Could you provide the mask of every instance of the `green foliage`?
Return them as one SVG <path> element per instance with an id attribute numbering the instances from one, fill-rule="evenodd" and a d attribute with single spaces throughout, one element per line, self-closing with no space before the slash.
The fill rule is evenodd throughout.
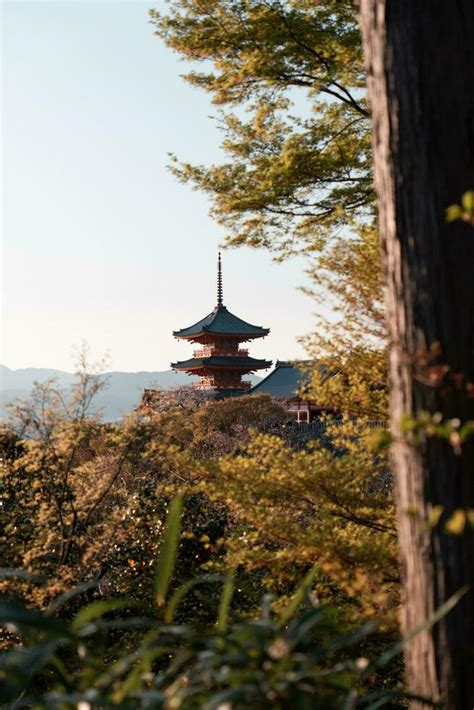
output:
<path id="1" fill-rule="evenodd" d="M 398 577 L 389 474 L 384 455 L 374 454 L 363 426 L 348 422 L 327 428 L 326 436 L 310 445 L 294 447 L 283 408 L 268 397 L 257 396 L 183 407 L 181 392 L 176 407 L 168 396 L 166 409 L 146 418 L 132 417 L 120 425 L 99 426 L 94 419 L 68 420 L 58 416 L 47 428 L 41 420 L 48 407 L 38 407 L 35 400 L 22 404 L 20 422 L 27 417 L 38 422 L 37 438 L 24 440 L 11 431 L 5 434 L 5 456 L 0 472 L 6 515 L 1 541 L 5 550 L 5 565 L 48 577 L 47 584 L 39 584 L 32 579 L 5 579 L 0 586 L 40 606 L 85 580 L 98 582 L 97 599 L 123 594 L 151 605 L 163 603 L 170 592 L 170 573 L 160 563 L 155 600 L 151 595 L 155 557 L 170 499 L 181 489 L 188 492 L 175 579 L 178 584 L 203 571 L 220 574 L 229 568 L 240 570 L 242 580 L 235 602 L 250 610 L 264 589 L 278 589 L 282 597 L 315 562 L 321 570 L 314 592 L 324 600 L 340 605 L 354 619 L 379 617 L 393 629 Z M 180 619 L 208 619 L 216 600 L 210 581 L 203 581 L 175 605 Z M 168 544 L 174 548 L 177 529 Z"/>
<path id="2" fill-rule="evenodd" d="M 181 521 L 182 499 L 178 495 L 173 501 L 169 511 L 165 530 L 159 552 L 155 580 L 155 595 L 157 606 L 163 606 L 165 602 L 175 563 L 177 552 Z"/>
<path id="3" fill-rule="evenodd" d="M 373 454 L 366 442 L 364 427 L 348 422 L 328 427 L 325 438 L 298 448 L 287 444 L 284 409 L 267 397 L 251 397 L 197 405 L 179 398 L 146 417 L 134 416 L 117 425 L 100 425 L 92 415 L 69 416 L 55 410 L 57 393 L 52 384 L 14 410 L 13 429 L 4 430 L 1 481 L 7 516 L 2 538 L 8 566 L 25 570 L 20 574 L 9 573 L 0 584 L 5 593 L 49 610 L 47 616 L 66 620 L 58 637 L 29 637 L 27 645 L 43 644 L 39 666 L 25 662 L 18 672 L 24 684 L 31 680 L 37 694 L 46 689 L 74 699 L 56 702 L 59 707 L 87 700 L 94 686 L 102 703 L 139 702 L 131 693 L 145 693 L 144 698 L 178 698 L 183 707 L 199 706 L 225 689 L 247 699 L 240 685 L 249 676 L 249 693 L 263 703 L 258 693 L 269 692 L 277 708 L 295 695 L 295 677 L 307 679 L 312 693 L 343 662 L 350 665 L 336 678 L 337 693 L 349 691 L 339 678 L 352 678 L 352 654 L 330 656 L 310 673 L 329 635 L 338 634 L 341 621 L 351 630 L 368 619 L 380 619 L 382 627 L 357 649 L 357 655 L 373 655 L 396 634 L 397 572 L 389 479 L 384 458 Z M 269 647 L 278 640 L 306 602 L 310 611 L 320 607 L 318 601 L 335 609 L 316 623 L 316 635 L 277 662 L 269 657 Z M 258 601 L 267 590 L 279 595 L 266 600 L 262 619 L 257 614 Z M 35 430 L 25 439 L 20 435 L 25 421 L 34 422 Z M 219 663 L 229 656 L 229 679 L 225 683 Z M 195 677 L 195 697 L 184 682 Z M 242 672 L 241 659 L 251 664 L 250 675 Z M 293 597 L 292 588 L 306 575 L 306 580 Z M 203 657 L 214 659 L 208 672 L 203 666 Z M 177 493 L 187 493 L 183 511 Z M 46 703 L 54 708 L 55 697 L 48 694 Z M 388 684 L 396 669 L 379 681 Z M 90 604 L 79 608 L 84 597 Z M 70 590 L 80 584 L 78 595 Z"/>
<path id="4" fill-rule="evenodd" d="M 451 222 L 461 220 L 473 226 L 474 226 L 474 191 L 471 190 L 464 193 L 461 199 L 461 204 L 454 204 L 449 206 L 446 211 L 446 221 Z"/>
<path id="5" fill-rule="evenodd" d="M 280 437 L 259 435 L 239 454 L 223 456 L 211 466 L 204 465 L 192 486 L 205 492 L 213 501 L 225 504 L 234 522 L 221 542 L 225 550 L 225 564 L 244 568 L 260 577 L 263 584 L 282 593 L 315 563 L 319 571 L 313 590 L 319 598 L 345 609 L 345 613 L 354 618 L 382 618 L 393 629 L 397 605 L 398 571 L 397 547 L 387 460 L 380 454 L 373 454 L 370 431 L 361 424 L 348 423 L 326 427 L 326 441 L 317 441 L 302 450 L 290 449 Z M 184 477 L 193 463 L 181 457 L 180 466 Z M 223 558 L 210 559 L 207 567 L 218 568 Z"/>
<path id="6" fill-rule="evenodd" d="M 474 436 L 474 422 L 466 421 L 463 425 L 459 418 L 443 419 L 443 415 L 439 412 L 432 414 L 426 411 L 420 411 L 417 416 L 407 415 L 403 415 L 400 425 L 401 431 L 411 443 L 419 444 L 426 438 L 436 437 L 446 441 L 450 444 L 454 452 L 459 456 L 462 452 L 462 447 L 470 437 Z"/>
<path id="7" fill-rule="evenodd" d="M 229 161 L 212 167 L 176 163 L 175 174 L 213 196 L 213 216 L 227 228 L 230 243 L 270 247 L 288 253 L 303 243 L 310 250 L 334 235 L 334 229 L 357 219 L 365 219 L 373 210 L 368 111 L 364 96 L 365 87 L 363 61 L 354 7 L 348 0 L 330 0 L 321 4 L 308 0 L 259 0 L 252 2 L 245 0 L 179 0 L 170 3 L 168 12 L 150 11 L 157 35 L 186 60 L 202 66 L 202 71 L 191 70 L 184 76 L 187 81 L 209 92 L 220 111 L 220 123 L 224 136 L 223 147 Z"/>
<path id="8" fill-rule="evenodd" d="M 319 307 L 315 316 L 315 332 L 302 340 L 313 359 L 309 369 L 311 380 L 310 395 L 318 402 L 350 417 L 364 417 L 374 420 L 384 420 L 388 418 L 388 359 L 386 347 L 386 330 L 380 249 L 376 230 L 370 226 L 359 227 L 351 237 L 339 235 L 324 248 L 311 267 L 310 274 L 316 287 L 306 290 Z M 321 363 L 323 367 L 314 366 L 314 362 Z"/>
<path id="9" fill-rule="evenodd" d="M 229 574 L 226 579 L 222 593 L 219 606 L 217 627 L 220 632 L 225 632 L 227 628 L 230 608 L 231 603 L 235 588 L 234 578 L 234 574 Z"/>
<path id="10" fill-rule="evenodd" d="M 1 700 L 19 707 L 73 709 L 83 703 L 90 708 L 216 708 L 227 702 L 234 708 L 259 708 L 310 707 L 316 700 L 319 707 L 340 708 L 347 701 L 347 707 L 370 707 L 373 701 L 385 695 L 376 685 L 369 694 L 363 690 L 364 671 L 369 662 L 358 654 L 358 647 L 374 627 L 368 626 L 353 632 L 343 633 L 327 612 L 311 606 L 288 619 L 288 625 L 282 628 L 264 611 L 260 618 L 232 623 L 225 632 L 211 628 L 199 632 L 183 626 L 166 626 L 160 620 L 147 617 L 118 617 L 110 607 L 100 615 L 94 613 L 94 620 L 75 627 L 9 602 L 1 602 L 1 619 L 22 638 L 22 644 L 3 653 L 0 663 Z M 114 634 L 126 629 L 135 631 L 133 643 L 117 657 L 103 654 Z M 390 699 L 404 696 L 400 690 L 387 695 Z M 91 615 L 86 606 L 80 611 L 84 619 Z"/>
<path id="11" fill-rule="evenodd" d="M 312 602 L 307 594 L 317 570 L 313 570 L 297 590 L 291 603 L 278 620 L 274 621 L 266 598 L 259 618 L 227 622 L 233 587 L 231 577 L 225 584 L 219 605 L 218 626 L 198 631 L 185 626 L 168 626 L 156 617 L 119 616 L 118 612 L 135 606 L 125 599 L 96 602 L 81 608 L 70 623 L 9 601 L 0 602 L 0 623 L 7 626 L 18 642 L 2 653 L 0 661 L 1 701 L 12 706 L 65 710 L 79 707 L 96 708 L 210 708 L 261 708 L 314 707 L 315 701 L 320 708 L 372 708 L 389 705 L 396 708 L 409 694 L 400 689 L 387 690 L 380 687 L 376 672 L 402 650 L 403 643 L 371 662 L 359 653 L 360 647 L 374 630 L 373 624 L 343 632 L 328 612 Z M 176 498 L 171 507 L 159 552 L 159 565 L 167 579 L 172 572 L 176 558 L 181 500 Z M 118 656 L 110 652 L 110 640 L 116 633 L 123 634 L 128 630 L 135 632 L 127 648 L 122 645 Z M 434 623 L 457 602 L 455 597 L 427 625 Z"/>
<path id="12" fill-rule="evenodd" d="M 0 467 L 0 485 L 3 507 L 0 535 L 4 566 L 26 570 L 30 576 L 0 580 L 0 588 L 4 591 L 12 590 L 40 606 L 46 606 L 53 598 L 85 580 L 98 581 L 99 595 L 129 593 L 150 603 L 155 556 L 170 495 L 166 490 L 166 483 L 179 484 L 179 479 L 156 447 L 156 441 L 167 441 L 167 430 L 160 420 L 149 424 L 133 417 L 121 425 L 102 425 L 84 409 L 80 415 L 57 408 L 58 399 L 65 397 L 52 384 L 37 386 L 30 400 L 13 406 L 11 427 L 1 430 L 2 459 Z M 201 536 L 220 537 L 225 529 L 225 516 L 221 510 L 212 509 L 207 501 L 189 497 L 189 505 L 184 519 L 188 528 L 196 532 L 197 538 L 182 541 L 182 566 L 177 573 L 186 577 L 208 559 L 210 554 L 200 541 Z M 174 416 L 174 429 L 177 437 L 183 420 Z M 48 579 L 46 584 L 38 584 L 37 576 Z M 26 424 L 29 428 L 27 438 L 22 437 Z M 89 399 L 89 389 L 80 396 Z"/>

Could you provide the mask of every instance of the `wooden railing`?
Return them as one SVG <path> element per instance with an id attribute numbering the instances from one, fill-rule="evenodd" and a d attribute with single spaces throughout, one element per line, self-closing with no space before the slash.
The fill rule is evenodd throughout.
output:
<path id="1" fill-rule="evenodd" d="M 246 349 L 218 349 L 211 347 L 207 347 L 194 351 L 194 357 L 198 359 L 208 357 L 248 357 L 249 351 Z"/>
<path id="2" fill-rule="evenodd" d="M 246 381 L 236 382 L 231 382 L 224 384 L 216 382 L 212 379 L 203 379 L 193 383 L 193 388 L 200 390 L 213 389 L 220 390 L 224 390 L 229 389 L 243 391 L 249 390 L 251 387 L 251 383 Z"/>

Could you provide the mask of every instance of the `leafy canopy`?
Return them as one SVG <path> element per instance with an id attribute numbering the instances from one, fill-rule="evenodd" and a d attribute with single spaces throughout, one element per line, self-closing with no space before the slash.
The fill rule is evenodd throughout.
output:
<path id="1" fill-rule="evenodd" d="M 366 220 L 372 213 L 373 197 L 370 163 L 370 143 L 368 113 L 364 95 L 364 74 L 359 35 L 352 3 L 348 0 L 329 0 L 323 3 L 306 0 L 180 0 L 170 2 L 168 13 L 151 10 L 151 18 L 158 35 L 185 60 L 199 65 L 201 70 L 191 69 L 183 77 L 192 84 L 208 91 L 219 110 L 219 121 L 224 136 L 222 148 L 229 159 L 220 165 L 198 166 L 175 162 L 174 172 L 184 181 L 189 181 L 213 197 L 213 216 L 227 228 L 229 243 L 268 247 L 288 253 L 301 245 L 311 250 L 335 234 L 334 230 L 356 219 Z"/>

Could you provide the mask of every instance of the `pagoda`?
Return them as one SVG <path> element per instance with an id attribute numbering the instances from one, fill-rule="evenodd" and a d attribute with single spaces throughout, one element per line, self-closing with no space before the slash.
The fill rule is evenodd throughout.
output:
<path id="1" fill-rule="evenodd" d="M 268 335 L 269 329 L 250 324 L 231 313 L 223 303 L 223 290 L 221 256 L 219 252 L 218 259 L 217 290 L 217 305 L 211 313 L 193 325 L 172 333 L 176 338 L 200 344 L 201 348 L 194 351 L 193 358 L 170 364 L 174 370 L 184 371 L 191 375 L 198 375 L 201 379 L 193 385 L 215 397 L 223 397 L 243 393 L 251 388 L 251 383 L 241 379 L 244 375 L 270 367 L 271 361 L 249 357 L 248 350 L 240 348 L 240 344 Z"/>

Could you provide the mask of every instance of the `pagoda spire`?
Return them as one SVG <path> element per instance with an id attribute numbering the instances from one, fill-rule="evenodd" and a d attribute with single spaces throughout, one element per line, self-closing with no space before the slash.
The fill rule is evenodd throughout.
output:
<path id="1" fill-rule="evenodd" d="M 253 325 L 239 318 L 228 310 L 223 304 L 223 286 L 221 253 L 218 251 L 217 270 L 217 304 L 209 314 L 189 327 L 174 331 L 173 335 L 177 338 L 200 344 L 200 348 L 194 351 L 193 357 L 187 360 L 172 363 L 171 366 L 174 370 L 186 372 L 191 375 L 197 375 L 200 379 L 194 383 L 195 387 L 219 398 L 236 395 L 251 389 L 251 383 L 241 378 L 257 370 L 266 369 L 271 365 L 270 361 L 250 357 L 247 349 L 240 347 L 241 343 L 264 337 L 269 334 L 269 329 Z"/>
<path id="2" fill-rule="evenodd" d="M 221 254 L 222 253 L 218 252 L 218 262 L 217 285 L 217 307 L 221 307 L 223 304 L 223 292 L 222 271 Z"/>

